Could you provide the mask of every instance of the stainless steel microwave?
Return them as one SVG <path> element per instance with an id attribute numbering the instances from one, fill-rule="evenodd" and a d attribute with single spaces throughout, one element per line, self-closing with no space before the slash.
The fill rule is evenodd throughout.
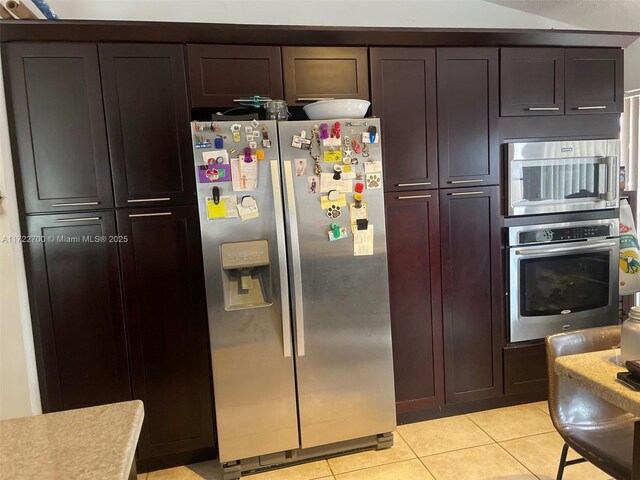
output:
<path id="1" fill-rule="evenodd" d="M 620 141 L 616 139 L 592 140 L 550 142 L 508 143 L 508 216 L 514 216 L 589 210 L 612 209 L 619 207 L 618 185 Z"/>

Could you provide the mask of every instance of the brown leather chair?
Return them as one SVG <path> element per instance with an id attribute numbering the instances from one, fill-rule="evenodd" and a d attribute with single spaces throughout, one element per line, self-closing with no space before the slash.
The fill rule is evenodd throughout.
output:
<path id="1" fill-rule="evenodd" d="M 549 408 L 553 424 L 565 441 L 559 466 L 557 479 L 561 480 L 565 466 L 583 460 L 566 462 L 568 447 L 572 448 L 585 459 L 616 479 L 631 479 L 632 471 L 633 432 L 636 417 L 593 395 L 570 380 L 556 375 L 554 368 L 555 359 L 560 356 L 611 349 L 619 346 L 621 326 L 611 326 L 583 330 L 549 336 L 546 340 L 546 345 L 549 379 Z"/>

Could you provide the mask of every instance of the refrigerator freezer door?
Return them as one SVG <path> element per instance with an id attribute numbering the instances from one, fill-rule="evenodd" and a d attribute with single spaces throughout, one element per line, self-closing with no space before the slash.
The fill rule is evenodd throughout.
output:
<path id="1" fill-rule="evenodd" d="M 299 444 L 289 305 L 283 213 L 275 122 L 262 122 L 254 129 L 249 122 L 239 122 L 240 142 L 233 141 L 232 122 L 217 122 L 219 133 L 209 130 L 209 122 L 198 122 L 198 131 L 192 123 L 193 139 L 200 145 L 213 144 L 218 135 L 225 135 L 224 143 L 229 159 L 233 159 L 249 145 L 246 136 L 250 130 L 261 133 L 257 141 L 260 146 L 264 127 L 272 140 L 272 148 L 264 148 L 264 160 L 257 161 L 257 187 L 252 191 L 233 192 L 233 182 L 220 181 L 229 171 L 215 160 L 226 155 L 212 155 L 213 147 L 194 148 L 194 154 L 204 260 L 220 461 L 225 462 L 297 448 Z M 256 242 L 247 244 L 249 260 L 240 259 L 244 252 L 236 245 L 225 250 L 230 257 L 224 264 L 233 267 L 243 263 L 256 264 L 256 288 L 260 288 L 258 281 L 265 282 L 262 306 L 255 308 L 225 308 L 225 289 L 234 284 L 236 290 L 231 294 L 238 295 L 239 281 L 230 282 L 226 272 L 222 270 L 221 243 Z M 214 196 L 214 186 L 220 199 L 235 195 L 239 206 L 244 196 L 251 196 L 257 204 L 259 217 L 242 221 L 240 217 L 207 219 L 226 213 L 207 203 L 205 198 Z M 212 157 L 219 172 L 212 183 L 198 170 L 205 163 L 204 157 Z M 268 256 L 258 250 L 263 239 L 268 243 Z M 245 277 L 253 272 L 239 269 L 234 273 Z M 246 218 L 254 216 L 251 212 Z"/>
<path id="2" fill-rule="evenodd" d="M 338 218 L 329 218 L 321 203 L 320 180 L 316 181 L 317 193 L 311 193 L 314 161 L 307 150 L 291 147 L 293 136 L 305 131 L 308 139 L 314 125 L 327 122 L 329 130 L 336 120 L 321 122 L 279 122 L 278 127 L 285 189 L 287 226 L 293 304 L 296 371 L 301 438 L 301 446 L 305 448 L 392 431 L 395 427 L 395 409 L 385 236 L 385 225 L 381 171 L 374 174 L 373 182 L 362 193 L 367 204 L 369 225 L 374 231 L 373 255 L 354 256 L 354 245 L 348 205 L 354 202 L 354 191 L 346 193 L 346 203 Z M 361 173 L 365 184 L 364 163 L 367 159 L 381 160 L 380 141 L 384 139 L 377 118 L 352 122 L 369 124 L 349 127 L 346 120 L 340 120 L 343 138 L 363 140 L 361 134 L 373 124 L 382 135 L 378 143 L 368 145 L 370 157 L 352 153 L 360 161 L 353 171 Z M 332 222 L 347 228 L 347 238 L 329 241 L 329 233 Z M 333 163 L 321 160 L 323 172 L 333 172 Z M 314 141 L 311 152 L 315 154 L 318 148 Z"/>

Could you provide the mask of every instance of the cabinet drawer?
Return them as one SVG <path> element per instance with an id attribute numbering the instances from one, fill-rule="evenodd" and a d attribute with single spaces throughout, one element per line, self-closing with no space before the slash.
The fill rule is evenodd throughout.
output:
<path id="1" fill-rule="evenodd" d="M 544 343 L 538 343 L 505 347 L 503 350 L 504 364 L 504 389 L 506 395 L 527 393 L 544 392 L 548 391 L 548 376 L 546 354 Z"/>
<path id="2" fill-rule="evenodd" d="M 282 68 L 280 47 L 270 46 L 210 45 L 189 44 L 187 48 L 188 67 L 191 98 L 191 106 L 195 108 L 218 107 L 236 107 L 240 105 L 233 100 L 242 97 L 259 95 L 277 99 L 283 99 Z"/>
<path id="3" fill-rule="evenodd" d="M 368 68 L 367 51 L 366 47 L 283 47 L 282 51 L 284 74 L 285 101 L 290 105 L 303 105 L 307 103 L 328 98 L 341 99 L 348 98 L 369 100 Z"/>

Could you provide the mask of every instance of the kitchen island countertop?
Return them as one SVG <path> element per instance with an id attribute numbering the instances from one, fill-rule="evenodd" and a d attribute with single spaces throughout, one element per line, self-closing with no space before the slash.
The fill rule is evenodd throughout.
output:
<path id="1" fill-rule="evenodd" d="M 129 478 L 144 415 L 143 403 L 138 400 L 1 421 L 0 426 L 0 478 L 23 479 L 59 479 L 63 480 L 94 478 L 105 480 L 119 480 Z"/>

